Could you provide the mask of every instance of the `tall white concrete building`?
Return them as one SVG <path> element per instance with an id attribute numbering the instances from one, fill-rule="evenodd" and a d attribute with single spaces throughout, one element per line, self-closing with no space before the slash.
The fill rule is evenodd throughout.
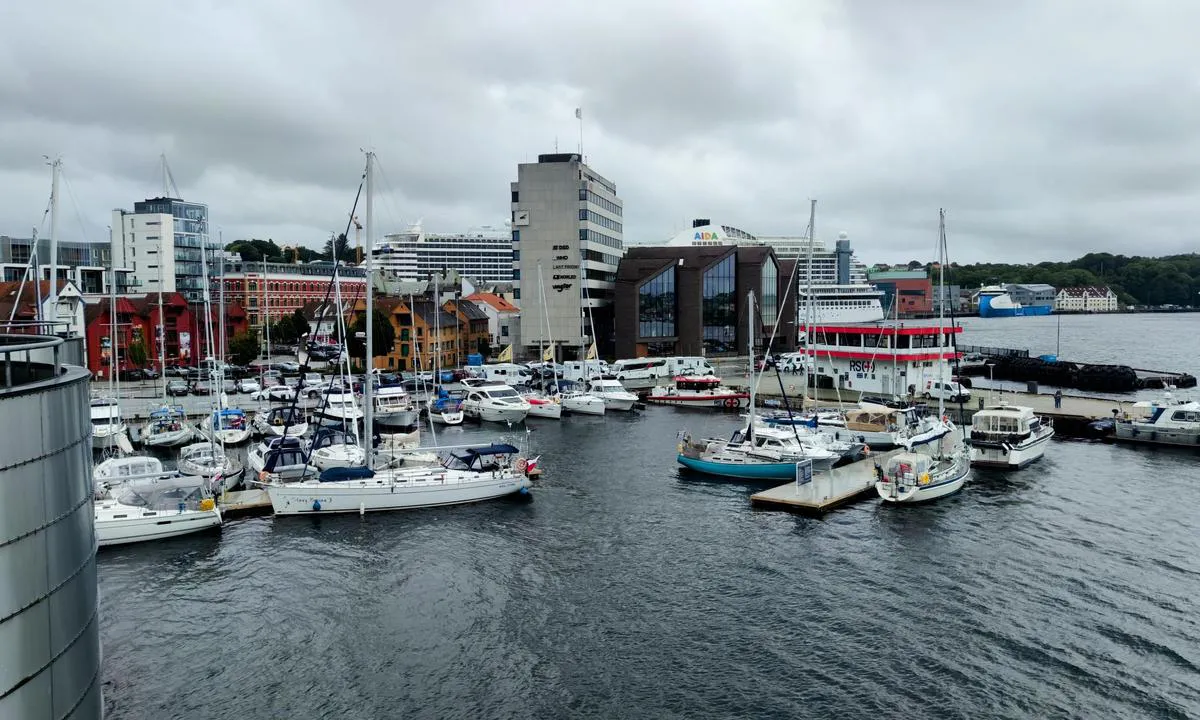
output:
<path id="1" fill-rule="evenodd" d="M 374 267 L 386 276 L 405 281 L 429 280 L 431 276 L 453 269 L 461 275 L 485 282 L 511 282 L 513 277 L 513 250 L 509 228 L 485 226 L 458 233 L 426 233 L 419 223 L 408 228 L 405 232 L 386 235 L 376 243 L 373 252 Z"/>
<path id="2" fill-rule="evenodd" d="M 181 292 L 190 303 L 203 301 L 203 269 L 201 263 L 201 245 L 205 247 L 210 279 L 219 272 L 222 247 L 209 236 L 208 205 L 163 197 L 149 199 L 135 203 L 133 212 L 121 209 L 113 210 L 111 227 L 112 261 L 116 267 L 129 268 L 141 292 Z"/>
<path id="3" fill-rule="evenodd" d="M 536 163 L 518 164 L 518 181 L 511 183 L 513 273 L 514 295 L 521 310 L 520 331 L 514 351 L 528 357 L 535 352 L 540 338 L 551 338 L 559 347 L 559 358 L 572 357 L 579 347 L 595 340 L 603 355 L 612 351 L 612 308 L 617 266 L 624 253 L 622 205 L 614 184 L 584 163 L 578 153 L 540 154 Z"/>

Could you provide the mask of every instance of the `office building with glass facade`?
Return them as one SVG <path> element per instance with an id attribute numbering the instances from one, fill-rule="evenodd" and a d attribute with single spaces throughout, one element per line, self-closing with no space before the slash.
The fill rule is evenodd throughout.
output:
<path id="1" fill-rule="evenodd" d="M 748 294 L 752 289 L 755 295 L 755 348 L 759 353 L 765 349 L 778 319 L 780 323 L 773 351 L 791 349 L 794 327 L 794 303 L 781 304 L 789 276 L 780 270 L 780 264 L 770 246 L 637 247 L 628 249 L 618 268 L 614 302 L 616 332 L 615 355 L 620 358 L 680 355 L 726 356 L 746 354 L 750 339 L 747 335 Z"/>
<path id="2" fill-rule="evenodd" d="M 161 196 L 137 202 L 132 212 L 120 209 L 113 210 L 111 229 L 111 257 L 118 266 L 130 269 L 139 289 L 145 291 L 181 292 L 190 303 L 203 301 L 204 275 L 202 256 L 207 260 L 209 279 L 219 273 L 222 250 L 218 241 L 210 236 L 208 205 Z"/>

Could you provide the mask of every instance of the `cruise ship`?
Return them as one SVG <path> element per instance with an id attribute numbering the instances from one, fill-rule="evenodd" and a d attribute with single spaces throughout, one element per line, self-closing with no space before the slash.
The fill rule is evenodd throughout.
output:
<path id="1" fill-rule="evenodd" d="M 854 259 L 846 234 L 841 232 L 834 250 L 828 249 L 822 240 L 796 236 L 758 236 L 732 226 L 712 223 L 710 219 L 695 219 L 691 228 L 675 235 L 667 244 L 673 246 L 696 245 L 755 245 L 772 247 L 778 259 L 802 263 L 797 316 L 799 323 L 806 319 L 806 307 L 811 288 L 813 306 L 808 321 L 816 325 L 840 325 L 880 322 L 886 317 L 882 304 L 883 292 L 868 284 L 865 266 Z M 811 244 L 812 276 L 806 282 L 803 276 Z"/>

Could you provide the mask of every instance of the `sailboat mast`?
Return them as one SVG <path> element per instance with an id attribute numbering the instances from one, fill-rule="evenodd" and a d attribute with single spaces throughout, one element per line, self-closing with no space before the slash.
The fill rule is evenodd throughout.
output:
<path id="1" fill-rule="evenodd" d="M 755 298 L 754 291 L 750 289 L 748 293 L 747 314 L 747 324 L 748 334 L 747 338 L 749 363 L 749 421 L 747 437 L 748 441 L 754 443 L 756 392 L 758 380 L 755 376 L 754 329 L 754 304 Z"/>
<path id="2" fill-rule="evenodd" d="M 938 318 L 938 338 L 937 342 L 939 374 L 939 381 L 944 385 L 949 379 L 944 376 L 946 365 L 943 351 L 944 321 L 944 302 L 940 302 Z M 944 209 L 939 209 L 939 233 L 938 252 L 939 274 L 939 294 L 944 293 L 945 238 Z M 943 417 L 945 413 L 944 404 L 944 391 L 938 392 L 939 406 L 938 416 Z"/>
<path id="3" fill-rule="evenodd" d="M 227 347 L 226 349 L 227 341 L 225 297 L 225 269 L 223 235 L 223 231 L 219 230 L 219 244 L 221 248 L 219 282 L 219 307 L 220 311 L 219 318 L 219 348 L 221 363 L 225 362 Z"/>
<path id="4" fill-rule="evenodd" d="M 805 340 L 804 369 L 805 379 L 801 410 L 808 404 L 808 388 L 812 372 L 815 368 L 815 352 L 812 348 L 813 296 L 813 283 L 812 276 L 815 236 L 815 215 L 816 199 L 811 199 L 810 204 L 810 216 L 808 226 L 808 247 L 806 268 L 805 311 Z M 815 381 L 813 387 L 815 394 Z"/>
<path id="5" fill-rule="evenodd" d="M 374 343 L 373 334 L 373 247 L 374 229 L 373 220 L 374 166 L 375 154 L 369 150 L 366 154 L 365 192 L 365 217 L 366 247 L 365 257 L 366 285 L 365 359 L 364 396 L 364 423 L 363 442 L 368 464 L 370 467 L 373 433 L 373 379 L 372 375 Z"/>
<path id="6" fill-rule="evenodd" d="M 158 321 L 156 336 L 156 342 L 158 346 L 160 365 L 160 378 L 162 382 L 164 406 L 170 403 L 166 390 L 165 343 L 165 324 L 163 302 L 162 247 L 161 240 L 158 251 L 158 297 L 157 301 Z"/>
<path id="7" fill-rule="evenodd" d="M 553 362 L 554 359 L 554 346 L 551 327 L 548 315 L 548 305 L 544 288 L 544 281 L 542 271 L 541 261 L 539 260 L 538 265 L 539 297 L 540 295 L 542 313 L 545 324 L 546 337 L 549 343 Z M 559 378 L 558 369 L 554 368 L 552 373 L 555 389 L 555 394 L 561 394 L 561 386 Z M 541 361 L 545 362 L 543 353 Z"/>
<path id="8" fill-rule="evenodd" d="M 59 205 L 59 188 L 62 165 L 61 158 L 57 158 L 52 161 L 52 181 L 50 230 L 51 234 L 50 251 L 50 275 L 48 303 L 51 311 L 50 321 L 55 323 L 58 319 L 58 297 L 57 286 L 59 225 L 58 221 Z M 52 325 L 51 333 L 57 334 L 56 328 Z M 36 252 L 36 241 L 33 248 Z"/>

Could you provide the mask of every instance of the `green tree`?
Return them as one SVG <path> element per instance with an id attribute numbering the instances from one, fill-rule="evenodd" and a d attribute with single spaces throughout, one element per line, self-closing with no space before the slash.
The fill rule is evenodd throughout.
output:
<path id="1" fill-rule="evenodd" d="M 272 341 L 280 344 L 287 345 L 295 343 L 298 339 L 298 335 L 292 315 L 284 315 L 279 320 L 272 324 L 271 331 Z"/>
<path id="2" fill-rule="evenodd" d="M 298 340 L 306 334 L 310 333 L 311 327 L 308 319 L 299 307 L 292 313 L 292 323 Z"/>
<path id="3" fill-rule="evenodd" d="M 126 359 L 130 365 L 136 368 L 142 368 L 148 363 L 148 354 L 146 346 L 143 342 L 139 341 L 131 344 L 126 352 Z"/>
<path id="4" fill-rule="evenodd" d="M 376 312 L 374 316 L 373 329 L 373 348 L 375 357 L 385 356 L 391 352 L 394 347 L 395 341 L 394 329 L 389 319 L 381 313 Z M 350 356 L 361 360 L 365 360 L 365 313 L 359 313 L 347 329 L 347 350 Z"/>
<path id="5" fill-rule="evenodd" d="M 257 357 L 259 353 L 259 340 L 257 331 L 252 329 L 245 332 L 237 334 L 229 341 L 227 350 L 233 363 L 240 365 L 246 365 Z"/>
<path id="6" fill-rule="evenodd" d="M 335 235 L 331 235 L 325 242 L 322 257 L 328 260 L 340 260 L 343 262 L 354 262 L 355 258 L 355 254 L 354 249 L 349 247 L 349 242 L 347 236 L 343 233 Z"/>

